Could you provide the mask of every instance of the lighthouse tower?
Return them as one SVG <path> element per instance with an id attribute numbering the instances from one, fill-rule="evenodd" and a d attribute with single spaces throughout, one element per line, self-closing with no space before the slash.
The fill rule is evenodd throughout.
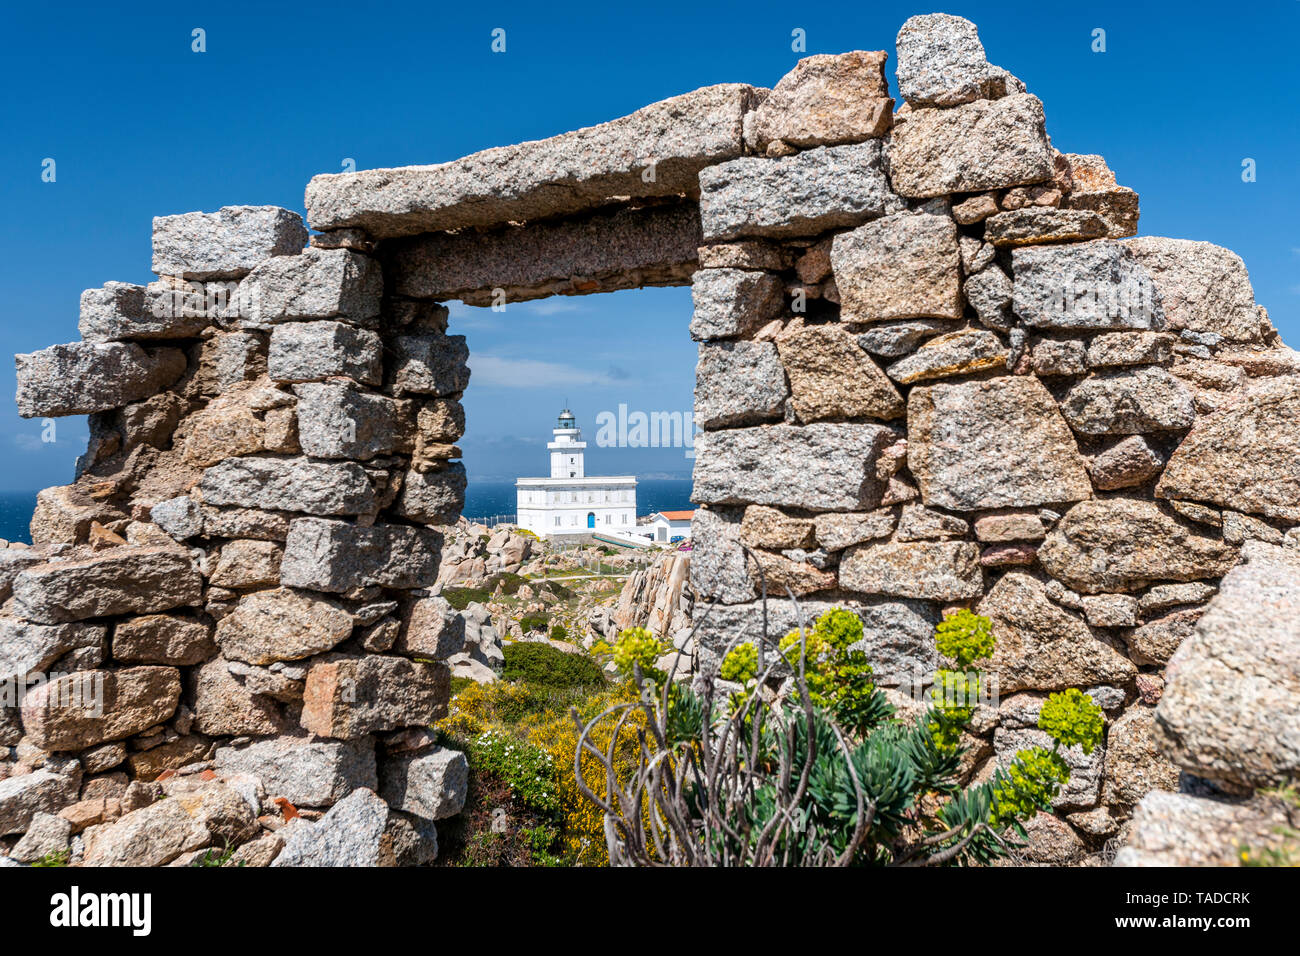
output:
<path id="1" fill-rule="evenodd" d="M 573 412 L 566 407 L 558 416 L 552 439 L 547 446 L 550 456 L 550 477 L 520 478 L 516 480 L 518 525 L 544 537 L 570 536 L 574 540 L 598 540 L 602 537 L 626 537 L 636 528 L 636 478 L 632 476 L 587 477 L 585 473 L 584 457 L 586 445 Z"/>
<path id="2" fill-rule="evenodd" d="M 586 444 L 581 437 L 581 431 L 572 412 L 566 408 L 560 414 L 553 432 L 554 438 L 547 446 L 551 454 L 551 478 L 584 478 L 584 452 Z"/>

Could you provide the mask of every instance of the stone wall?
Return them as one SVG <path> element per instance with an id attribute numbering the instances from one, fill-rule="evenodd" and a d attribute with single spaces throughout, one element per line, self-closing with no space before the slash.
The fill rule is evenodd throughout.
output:
<path id="1" fill-rule="evenodd" d="M 1037 736 L 1035 714 L 1049 690 L 1087 688 L 1109 714 L 1105 747 L 1083 757 L 1055 815 L 1035 820 L 1035 860 L 1076 861 L 1112 840 L 1148 791 L 1177 787 L 1178 769 L 1155 745 L 1165 666 L 1249 541 L 1300 544 L 1300 361 L 1278 340 L 1237 256 L 1210 243 L 1136 236 L 1139 202 L 1096 155 L 1060 154 L 1048 139 L 1043 105 L 1010 72 L 988 63 L 972 23 L 939 14 L 910 19 L 897 38 L 898 107 L 889 94 L 883 51 L 807 57 L 771 91 L 734 83 L 693 91 L 598 126 L 432 166 L 315 177 L 306 190 L 307 225 L 285 209 L 239 206 L 154 220 L 154 284 L 110 284 L 82 295 L 81 341 L 18 357 L 20 410 L 27 416 L 91 414 L 91 442 L 73 485 L 42 491 L 30 548 L 0 550 L 0 676 L 68 672 L 0 714 L 0 836 L 35 831 L 20 856 L 75 829 L 82 860 L 170 862 L 229 836 L 214 821 L 225 806 L 260 862 L 421 862 L 437 851 L 433 820 L 456 813 L 464 796 L 464 758 L 435 747 L 424 729 L 447 705 L 447 659 L 463 650 L 462 623 L 436 595 L 442 534 L 463 506 L 461 394 L 469 382 L 464 338 L 447 334 L 447 300 L 477 304 L 691 282 L 695 308 L 688 330 L 699 343 L 694 543 L 689 579 L 698 631 L 678 646 L 706 670 L 759 627 L 762 588 L 776 637 L 805 616 L 837 604 L 857 608 L 880 679 L 900 704 L 936 665 L 931 628 L 947 609 L 973 606 L 996 621 L 999 706 L 980 709 L 965 775 L 980 780 Z M 100 715 L 61 705 L 54 691 L 89 683 L 103 689 Z M 158 793 L 198 794 L 176 815 Z M 169 839 L 129 840 L 147 823 Z M 366 835 L 339 850 L 336 830 Z"/>

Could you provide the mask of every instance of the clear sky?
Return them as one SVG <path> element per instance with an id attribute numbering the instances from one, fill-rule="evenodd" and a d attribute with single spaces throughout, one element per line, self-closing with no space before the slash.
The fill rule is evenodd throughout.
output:
<path id="1" fill-rule="evenodd" d="M 476 4 L 325 2 L 310 3 L 6 4 L 0 14 L 0 113 L 3 228 L 0 232 L 0 353 L 23 352 L 76 338 L 78 293 L 107 280 L 149 281 L 151 217 L 236 204 L 275 204 L 301 211 L 304 185 L 314 173 L 338 171 L 348 157 L 360 168 L 443 162 L 483 148 L 537 138 L 617 117 L 650 102 L 712 83 L 742 81 L 770 87 L 795 63 L 790 33 L 805 30 L 808 53 L 884 48 L 892 54 L 897 29 L 909 15 L 943 10 L 975 20 L 991 60 L 1015 73 L 1045 102 L 1049 133 L 1059 150 L 1103 153 L 1122 182 L 1141 193 L 1141 233 L 1210 240 L 1238 251 L 1250 270 L 1257 295 L 1288 342 L 1300 342 L 1300 217 L 1297 41 L 1300 3 L 948 3 L 560 3 Z M 474 377 L 466 397 L 469 432 L 463 444 L 471 478 L 543 472 L 547 432 L 566 397 L 593 438 L 598 410 L 689 410 L 695 350 L 688 338 L 689 290 L 668 289 L 546 301 L 494 313 L 458 308 L 451 326 L 469 337 Z M 86 436 L 84 419 L 60 420 L 56 443 L 41 443 L 39 421 L 21 421 L 12 407 L 13 367 L 6 361 L 0 380 L 0 489 L 31 489 L 69 481 Z M 682 451 L 597 452 L 588 461 L 591 472 L 687 473 Z M 206 53 L 191 52 L 193 28 L 206 30 Z M 506 30 L 506 53 L 491 52 L 491 31 Z M 56 181 L 40 179 L 44 159 L 56 160 Z M 1242 162 L 1255 160 L 1256 182 L 1242 182 Z M 1092 52 L 1095 29 L 1105 30 L 1106 52 Z"/>

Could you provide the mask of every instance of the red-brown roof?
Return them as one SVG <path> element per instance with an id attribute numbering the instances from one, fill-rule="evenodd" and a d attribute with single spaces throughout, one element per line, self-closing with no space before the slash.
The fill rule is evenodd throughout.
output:
<path id="1" fill-rule="evenodd" d="M 657 513 L 670 520 L 690 520 L 695 512 L 693 510 L 685 510 L 663 511 Z"/>

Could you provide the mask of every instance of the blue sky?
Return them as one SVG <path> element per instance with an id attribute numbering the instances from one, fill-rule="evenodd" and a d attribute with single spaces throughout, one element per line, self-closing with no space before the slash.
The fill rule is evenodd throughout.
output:
<path id="1" fill-rule="evenodd" d="M 991 60 L 1014 72 L 1045 102 L 1049 133 L 1061 151 L 1101 153 L 1142 200 L 1141 233 L 1210 240 L 1238 251 L 1251 272 L 1257 294 L 1288 342 L 1300 341 L 1300 265 L 1296 38 L 1300 4 L 1291 0 L 1250 5 L 1094 3 L 787 3 L 526 4 L 314 3 L 135 4 L 128 10 L 79 3 L 7 5 L 0 15 L 0 114 L 4 228 L 0 232 L 0 351 L 13 354 L 76 338 L 78 293 L 107 280 L 148 281 L 152 216 L 236 204 L 277 204 L 301 211 L 304 185 L 314 173 L 338 171 L 347 157 L 363 168 L 446 161 L 485 147 L 537 138 L 620 116 L 655 100 L 715 82 L 742 81 L 770 87 L 795 63 L 790 31 L 804 29 L 809 53 L 882 48 L 891 52 L 897 29 L 909 15 L 941 9 L 975 20 Z M 452 329 L 466 334 L 479 365 L 467 396 L 466 462 L 472 478 L 537 472 L 546 466 L 543 443 L 556 410 L 566 397 L 594 435 L 594 414 L 622 403 L 648 410 L 689 410 L 695 350 L 687 337 L 689 291 L 669 288 L 513 306 L 504 314 L 457 308 Z M 60 420 L 56 443 L 41 443 L 39 422 L 20 420 L 7 399 L 0 410 L 0 489 L 30 489 L 68 481 L 85 440 L 85 420 Z M 591 471 L 684 474 L 690 467 L 680 450 L 594 451 Z M 191 52 L 191 29 L 206 30 L 207 53 Z M 491 53 L 491 30 L 506 29 L 506 53 Z M 13 366 L 5 361 L 0 391 L 13 395 Z M 1091 52 L 1092 32 L 1106 30 L 1106 53 Z M 41 163 L 56 160 L 57 181 L 41 182 Z M 1256 160 L 1257 181 L 1240 179 L 1245 158 Z"/>

